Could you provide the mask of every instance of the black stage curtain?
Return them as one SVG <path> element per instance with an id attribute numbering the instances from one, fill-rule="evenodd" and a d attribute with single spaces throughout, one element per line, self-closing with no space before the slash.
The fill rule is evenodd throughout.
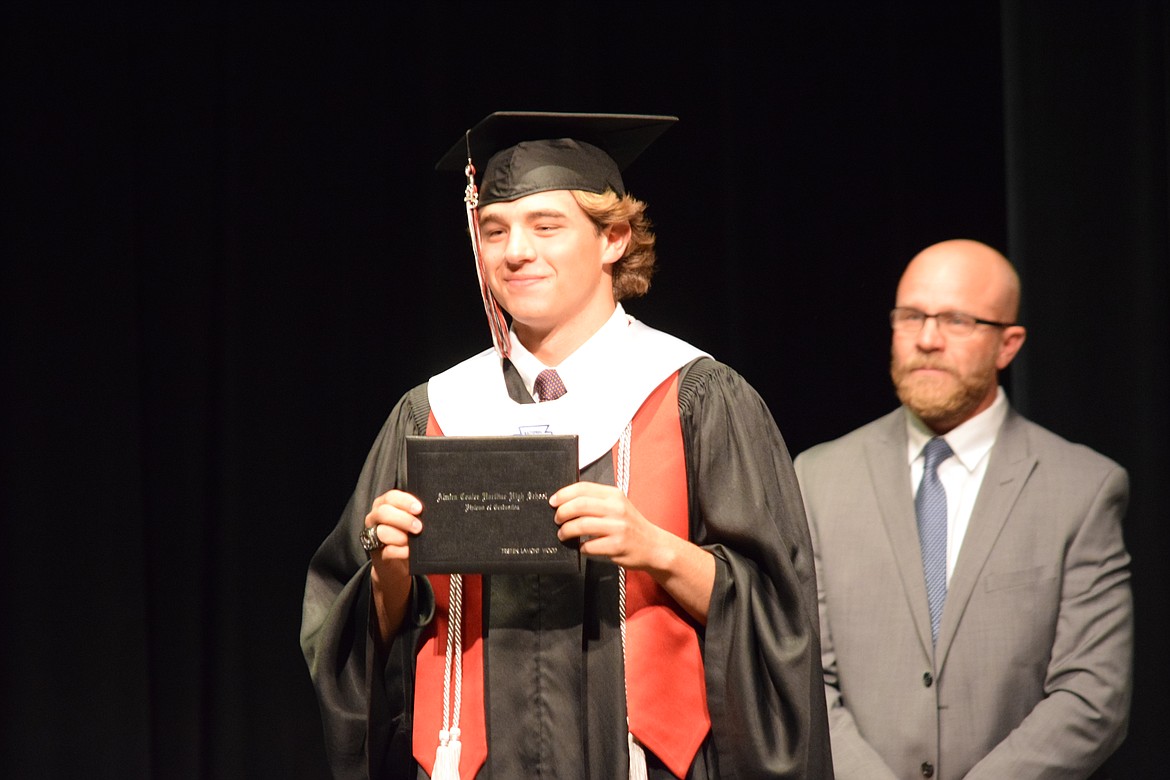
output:
<path id="1" fill-rule="evenodd" d="M 1170 122 L 1170 10 L 1165 2 L 1021 3 L 1004 0 L 1003 11 L 1009 235 L 1009 254 L 1019 266 L 1025 291 L 1023 317 L 1030 335 L 1013 374 L 1014 399 L 1025 414 L 1071 439 L 1089 444 L 1127 467 L 1131 480 L 1131 502 L 1125 534 L 1132 555 L 1136 618 L 1135 684 L 1129 738 L 1110 763 L 1114 778 L 1138 778 L 1164 775 L 1165 762 L 1156 749 L 1166 722 L 1161 709 L 1169 693 L 1165 660 L 1170 653 L 1170 605 L 1166 600 L 1167 508 L 1170 504 L 1170 242 Z"/>
<path id="2" fill-rule="evenodd" d="M 891 409 L 886 316 L 903 263 L 929 242 L 966 235 L 1008 250 L 1024 270 L 1030 343 L 1008 389 L 1031 416 L 1129 466 L 1136 482 L 1130 524 L 1142 631 L 1133 736 L 1118 759 L 1119 777 L 1152 776 L 1165 672 L 1159 667 L 1167 428 L 1166 20 L 1164 3 L 1038 5 L 850 3 L 784 9 L 739 2 L 690 11 L 676 4 L 460 4 L 212 3 L 185 9 L 116 1 L 72 7 L 7 7 L 2 18 L 4 193 L 2 242 L 0 618 L 5 630 L 0 669 L 0 768 L 9 777 L 324 777 L 319 719 L 297 641 L 304 567 L 343 507 L 369 444 L 398 395 L 436 371 L 488 345 L 463 225 L 461 183 L 433 172 L 434 161 L 476 120 L 497 108 L 674 113 L 683 120 L 627 172 L 631 191 L 651 204 L 662 264 L 650 296 L 627 306 L 636 316 L 698 344 L 742 371 L 768 401 L 794 453 Z"/>

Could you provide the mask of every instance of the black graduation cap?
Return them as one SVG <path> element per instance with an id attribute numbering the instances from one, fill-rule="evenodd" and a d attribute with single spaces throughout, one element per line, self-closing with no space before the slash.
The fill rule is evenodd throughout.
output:
<path id="1" fill-rule="evenodd" d="M 443 157 L 436 166 L 439 170 L 463 172 L 470 158 L 477 167 L 486 159 L 478 201 L 479 206 L 514 200 L 537 192 L 565 189 L 576 189 L 600 194 L 608 190 L 624 196 L 625 190 L 620 173 L 648 146 L 678 119 L 672 116 L 615 114 L 532 112 L 504 111 L 490 114 L 468 131 Z"/>

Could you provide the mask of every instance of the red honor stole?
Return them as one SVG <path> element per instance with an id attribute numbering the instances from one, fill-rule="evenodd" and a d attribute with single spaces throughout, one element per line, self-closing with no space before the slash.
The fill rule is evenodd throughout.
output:
<path id="1" fill-rule="evenodd" d="M 678 777 L 684 777 L 710 728 L 703 662 L 695 629 L 682 609 L 645 572 L 626 570 L 626 676 L 628 716 L 631 732 Z M 678 410 L 678 377 L 676 372 L 648 397 L 634 417 L 631 441 L 629 499 L 659 526 L 683 538 L 690 538 L 685 456 Z M 442 718 L 449 587 L 448 575 L 427 575 L 435 592 L 436 610 L 416 660 L 416 687 L 414 701 L 413 754 L 428 775 L 432 775 Z M 460 777 L 473 778 L 485 762 L 487 754 L 483 683 L 482 578 L 477 575 L 463 575 L 463 619 L 464 623 Z M 443 435 L 432 413 L 428 421 L 426 435 Z M 617 446 L 612 450 L 616 469 Z"/>

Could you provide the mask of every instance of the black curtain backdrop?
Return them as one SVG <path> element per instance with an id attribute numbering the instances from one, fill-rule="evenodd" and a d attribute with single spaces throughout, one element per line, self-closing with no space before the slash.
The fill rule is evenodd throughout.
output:
<path id="1" fill-rule="evenodd" d="M 828 3 L 806 8 L 733 3 L 687 10 L 676 3 L 525 4 L 213 3 L 180 9 L 139 2 L 6 9 L 1 32 L 3 185 L 0 338 L 2 513 L 0 536 L 0 775 L 24 778 L 319 778 L 326 775 L 317 709 L 297 641 L 306 562 L 339 515 L 376 431 L 401 392 L 489 343 L 463 226 L 461 181 L 433 172 L 433 164 L 466 128 L 494 109 L 675 113 L 682 121 L 627 171 L 629 189 L 648 202 L 659 233 L 661 269 L 649 297 L 627 305 L 634 315 L 697 344 L 740 370 L 767 400 L 794 454 L 892 409 L 886 316 L 901 267 L 919 249 L 942 238 L 974 237 L 1005 250 L 1022 269 L 1029 342 L 1007 382 L 1024 413 L 1128 466 L 1135 484 L 1127 534 L 1133 554 L 1139 637 L 1131 737 L 1112 763 L 1118 778 L 1160 776 L 1169 640 L 1164 635 L 1170 349 L 1168 106 L 1170 11 L 1158 0 L 1026 3 Z"/>
<path id="2" fill-rule="evenodd" d="M 1110 764 L 1119 779 L 1165 776 L 1166 762 L 1156 747 L 1164 739 L 1170 647 L 1167 572 L 1170 466 L 1170 175 L 1170 10 L 1165 2 L 1074 3 L 1070 14 L 1062 3 L 1003 3 L 1009 254 L 1019 266 L 1025 293 L 1022 317 L 1029 326 L 1028 341 L 1013 372 L 1013 398 L 1025 414 L 1071 439 L 1088 443 L 1129 468 L 1132 494 L 1125 536 L 1132 556 L 1136 623 L 1135 680 L 1129 739 Z"/>

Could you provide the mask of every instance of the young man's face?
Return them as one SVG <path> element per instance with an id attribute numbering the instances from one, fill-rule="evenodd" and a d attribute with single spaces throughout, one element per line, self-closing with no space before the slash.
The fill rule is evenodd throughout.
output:
<path id="1" fill-rule="evenodd" d="M 599 231 L 568 190 L 535 193 L 510 202 L 494 203 L 480 209 L 481 253 L 489 284 L 501 307 L 512 316 L 514 326 L 523 339 L 527 334 L 542 337 L 554 332 L 579 331 L 587 337 L 604 323 L 614 309 L 611 267 L 624 251 L 626 243 L 619 231 Z"/>

